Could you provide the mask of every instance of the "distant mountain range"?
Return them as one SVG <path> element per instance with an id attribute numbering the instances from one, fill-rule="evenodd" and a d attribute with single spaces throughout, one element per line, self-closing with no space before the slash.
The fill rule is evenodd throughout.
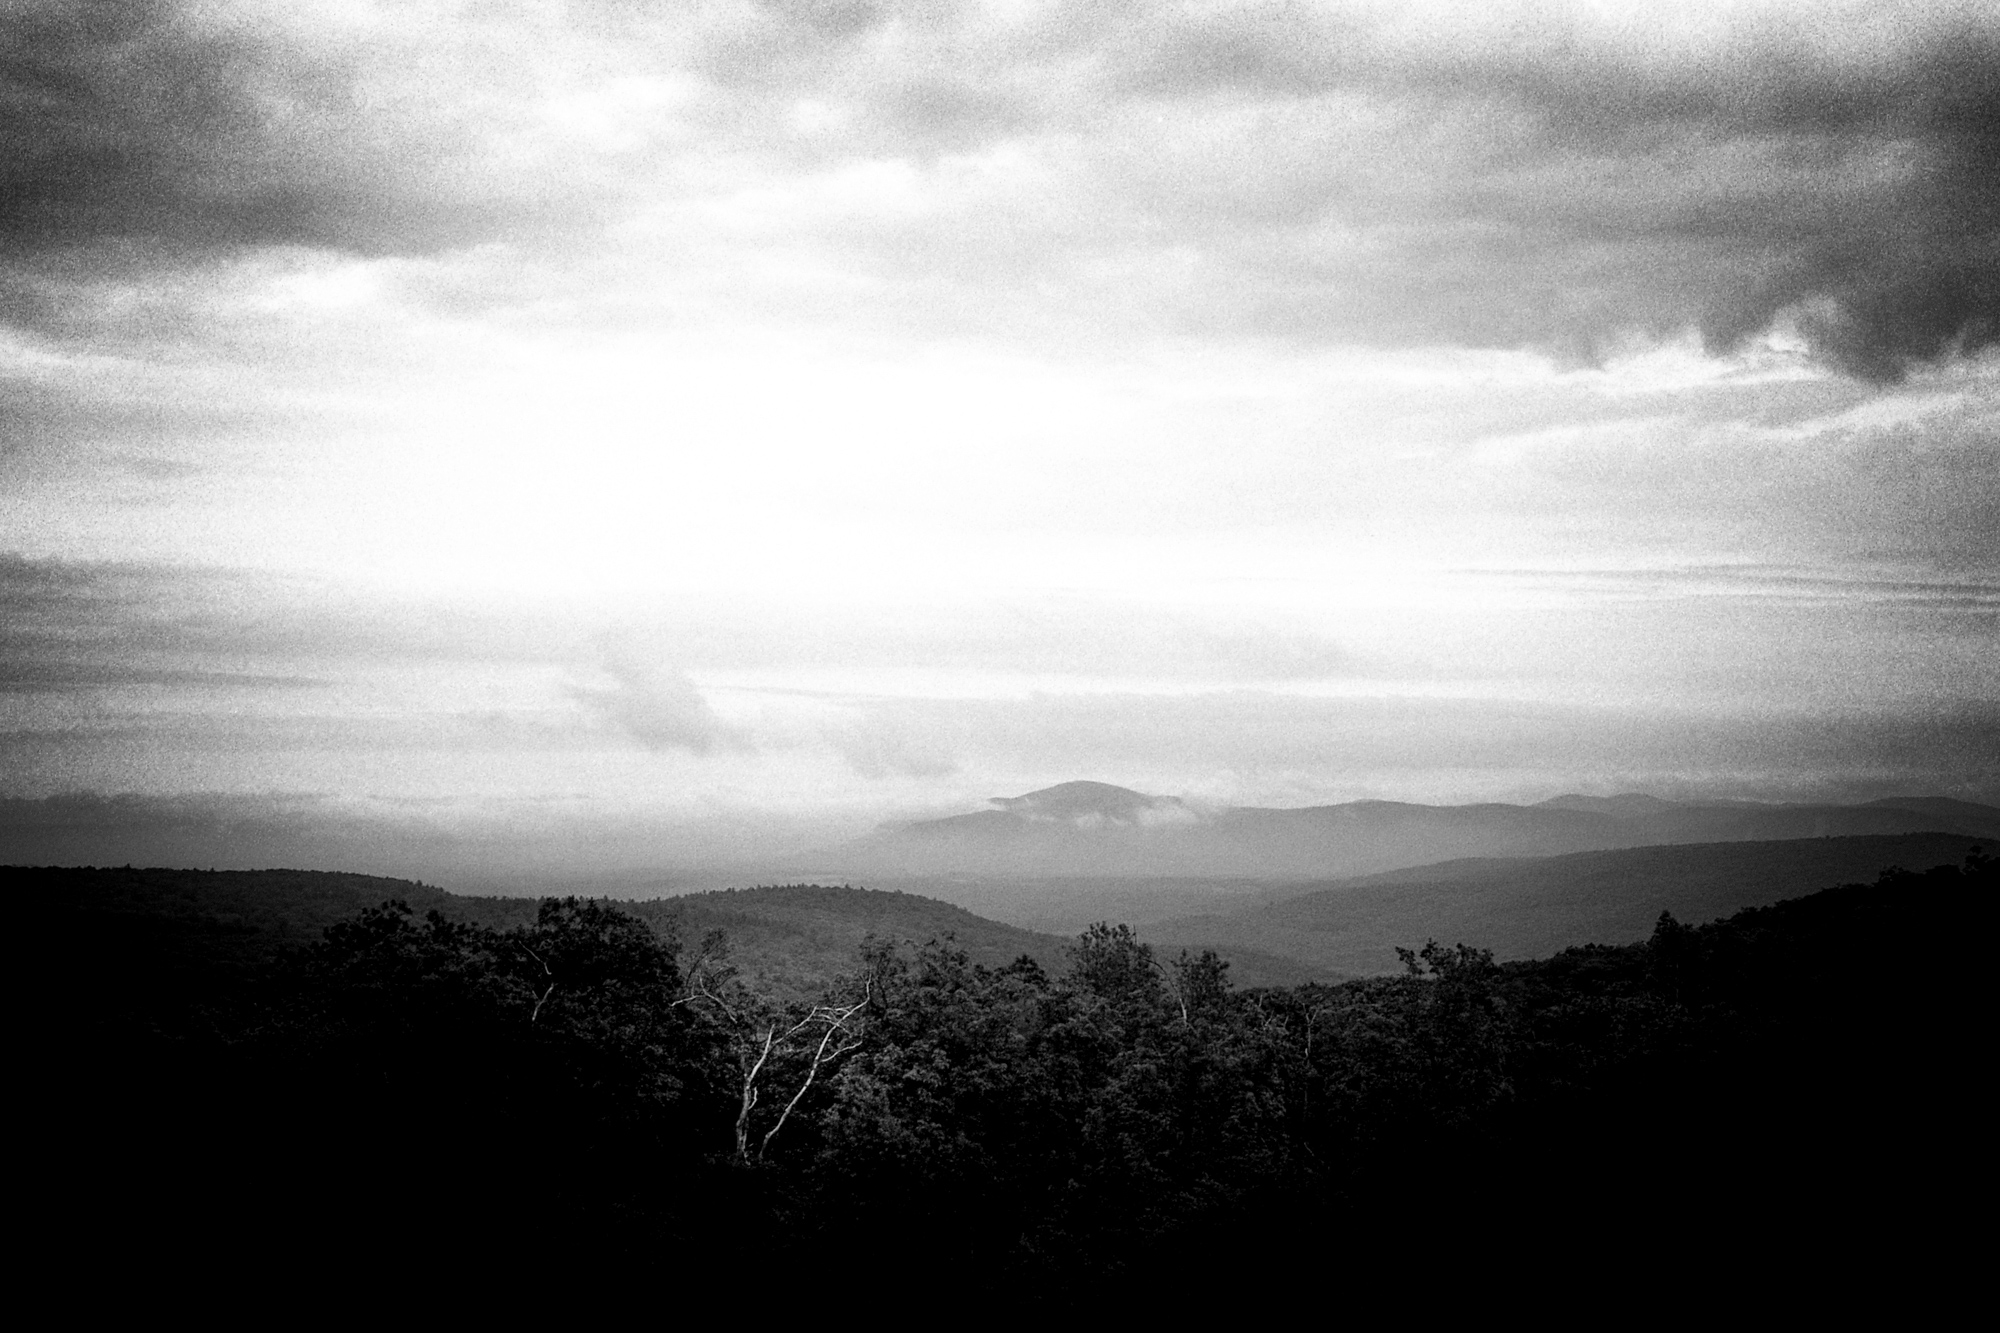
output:
<path id="1" fill-rule="evenodd" d="M 803 884 L 690 894 L 620 904 L 643 918 L 675 928 L 690 947 L 709 929 L 725 929 L 747 980 L 775 993 L 804 996 L 852 965 L 867 935 L 918 942 L 950 936 L 978 962 L 999 966 L 1025 953 L 1057 971 L 1077 930 L 1092 920 L 1127 921 L 1163 953 L 1216 948 L 1240 985 L 1279 985 L 1395 970 L 1395 950 L 1434 938 L 1494 949 L 1501 959 L 1545 956 L 1570 945 L 1643 939 L 1662 909 L 1699 922 L 1842 882 L 1869 881 L 1890 864 L 1915 869 L 1961 861 L 1975 840 L 2000 841 L 2000 809 L 1939 798 L 1894 799 L 1858 805 L 1682 804 L 1644 795 L 1566 796 L 1536 805 L 1433 806 L 1373 801 L 1293 810 L 1211 807 L 1100 783 L 1075 782 L 994 801 L 988 810 L 891 827 L 841 850 L 841 872 L 873 889 Z M 317 939 L 323 926 L 388 898 L 500 928 L 532 921 L 536 899 L 462 896 L 410 881 L 304 871 L 17 869 L 8 873 L 20 903 L 73 919 L 64 937 L 120 941 L 135 965 L 150 957 L 206 958 L 232 969 Z"/>
<path id="2" fill-rule="evenodd" d="M 1285 985 L 1397 970 L 1396 950 L 1432 939 L 1493 949 L 1502 960 L 1546 956 L 1573 945 L 1626 943 L 1646 937 L 1663 909 L 1692 924 L 1841 883 L 1870 881 L 1890 865 L 1915 870 L 1961 862 L 1979 839 L 1963 833 L 1917 833 L 1654 845 L 1530 857 L 1464 858 L 1369 875 L 1315 881 L 1053 877 L 912 879 L 913 893 L 801 883 L 622 902 L 620 908 L 676 932 L 690 949 L 711 929 L 724 929 L 745 979 L 773 994 L 805 997 L 856 964 L 858 947 L 868 936 L 917 943 L 950 937 L 977 962 L 998 967 L 1024 954 L 1059 972 L 1080 921 L 1130 921 L 1162 957 L 1211 947 L 1228 960 L 1238 986 Z M 535 898 L 462 896 L 410 881 L 321 872 L 0 868 L 37 936 L 107 950 L 119 967 L 227 975 L 318 939 L 323 927 L 390 898 L 502 930 L 534 920 Z M 1018 809 L 1086 834 L 1074 821 L 1121 803 L 1134 819 L 1152 798 L 1069 789 L 996 812 L 1010 819 Z M 1651 824 L 1661 813 L 1643 810 L 1616 818 Z M 1924 812 L 1886 804 L 1857 810 Z M 1944 816 L 1960 817 L 1956 803 L 1940 803 Z"/>
<path id="3" fill-rule="evenodd" d="M 1889 866 L 1916 871 L 1963 861 L 1976 840 L 1959 834 L 1914 834 L 1651 846 L 1539 858 L 1458 860 L 1321 885 L 1287 898 L 1141 926 L 1139 934 L 1162 952 L 1210 947 L 1227 957 L 1240 950 L 1289 958 L 1302 966 L 1351 975 L 1398 971 L 1397 947 L 1416 948 L 1430 938 L 1492 949 L 1500 960 L 1545 957 L 1574 945 L 1626 943 L 1646 938 L 1663 910 L 1692 925 L 1844 883 L 1871 882 Z"/>
<path id="4" fill-rule="evenodd" d="M 1013 797 L 995 798 L 989 809 L 888 827 L 826 855 L 838 872 L 854 876 L 997 875 L 1022 876 L 1200 876 L 1286 879 L 1347 877 L 1466 857 L 1537 857 L 1658 845 L 1895 835 L 1928 831 L 2000 839 L 2000 808 L 1941 798 L 1898 798 L 1853 805 L 1734 802 L 1679 803 L 1637 793 L 1605 797 L 1565 795 L 1532 806 L 1495 803 L 1443 806 L 1373 800 L 1295 809 L 1208 806 L 1096 782 L 1071 782 Z"/>

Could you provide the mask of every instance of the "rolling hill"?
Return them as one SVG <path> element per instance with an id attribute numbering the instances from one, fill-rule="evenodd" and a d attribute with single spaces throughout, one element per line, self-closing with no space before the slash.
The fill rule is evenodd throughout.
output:
<path id="1" fill-rule="evenodd" d="M 89 972 L 104 966 L 187 977 L 237 975 L 288 949 L 316 943 L 325 927 L 390 899 L 401 899 L 420 914 L 435 909 L 449 918 L 503 929 L 533 921 L 540 902 L 536 898 L 459 896 L 415 881 L 317 871 L 207 871 L 175 869 L 6 867 L 0 869 L 15 913 L 44 927 L 35 934 L 86 952 L 75 965 Z M 868 935 L 920 943 L 949 935 L 977 961 L 998 967 L 1025 953 L 1052 970 L 1061 967 L 1066 940 L 983 919 L 950 904 L 905 893 L 800 885 L 722 891 L 617 904 L 659 927 L 672 927 L 689 948 L 713 928 L 727 932 L 734 960 L 749 981 L 783 994 L 807 993 L 854 965 L 858 945 Z"/>
<path id="2" fill-rule="evenodd" d="M 692 948 L 707 931 L 719 929 L 728 934 L 732 959 L 752 984 L 773 994 L 803 995 L 815 992 L 830 978 L 854 968 L 860 946 L 867 936 L 919 944 L 948 937 L 975 962 L 998 968 L 1025 954 L 1052 972 L 1062 969 L 1068 940 L 991 921 L 944 902 L 912 894 L 838 886 L 790 885 L 724 890 L 618 905 L 652 921 L 673 923 L 685 945 Z"/>
<path id="3" fill-rule="evenodd" d="M 894 831 L 894 838 L 938 839 L 958 853 L 970 846 L 1087 847 L 1089 864 L 1157 836 L 1224 851 L 1259 826 L 1346 830 L 1332 862 L 1393 858 L 1391 848 L 1467 845 L 1502 851 L 1336 878 L 1106 876 L 921 875 L 872 889 L 806 884 L 712 891 L 619 904 L 692 945 L 710 930 L 725 930 L 746 980 L 779 994 L 806 995 L 851 966 L 867 935 L 919 943 L 950 935 L 975 961 L 998 967 L 1024 954 L 1057 971 L 1073 934 L 1090 920 L 1129 921 L 1163 954 L 1211 947 L 1228 959 L 1238 985 L 1285 985 L 1395 970 L 1394 949 L 1433 938 L 1490 946 L 1501 959 L 1541 956 L 1574 944 L 1622 942 L 1646 936 L 1660 910 L 1701 921 L 1838 882 L 1867 881 L 1892 863 L 1915 869 L 1957 862 L 1996 810 L 1966 803 L 1918 798 L 1851 807 L 1723 805 L 1675 806 L 1646 797 L 1562 798 L 1546 806 L 1429 807 L 1370 802 L 1300 811 L 1201 811 L 1185 803 L 1096 784 L 1073 784 L 1001 802 L 994 810 Z M 420 882 L 325 872 L 14 868 L 2 872 L 21 911 L 63 917 L 58 937 L 101 951 L 125 968 L 237 972 L 285 948 L 313 943 L 325 926 L 392 897 L 458 919 L 503 928 L 533 920 L 537 898 L 459 896 Z M 1524 856 L 1514 849 L 1605 833 L 1609 825 L 1634 838 L 1675 834 L 1654 844 Z M 1906 822 L 1957 825 L 1956 830 L 1809 836 L 1811 829 Z"/>
<path id="4" fill-rule="evenodd" d="M 0 872 L 17 915 L 40 925 L 36 937 L 62 940 L 81 953 L 68 965 L 84 973 L 109 968 L 205 987 L 253 969 L 285 949 L 310 946 L 327 926 L 394 898 L 421 914 L 435 909 L 449 918 L 504 929 L 534 921 L 539 898 L 457 895 L 420 882 L 362 875 L 297 870 L 217 871 L 172 869 L 4 867 Z M 806 996 L 855 965 L 858 948 L 868 935 L 918 944 L 949 937 L 976 962 L 997 968 L 1027 954 L 1051 972 L 1062 970 L 1073 931 L 1050 933 L 1008 925 L 918 893 L 819 885 L 783 885 L 705 892 L 616 904 L 660 928 L 672 928 L 689 951 L 712 929 L 726 932 L 733 960 L 747 981 L 776 995 Z M 1337 979 L 1322 967 L 1234 944 L 1226 949 L 1237 984 L 1255 986 Z"/>
<path id="5" fill-rule="evenodd" d="M 1158 948 L 1249 948 L 1352 975 L 1399 971 L 1395 947 L 1420 947 L 1429 938 L 1490 948 L 1500 960 L 1545 956 L 1576 944 L 1620 944 L 1647 937 L 1662 910 L 1686 921 L 1704 921 L 1845 882 L 1869 882 L 1890 865 L 1916 870 L 1961 862 L 1976 840 L 1958 834 L 1915 834 L 1652 846 L 1527 859 L 1464 859 L 1342 881 L 1233 911 L 1184 916 L 1140 927 L 1140 935 Z"/>
<path id="6" fill-rule="evenodd" d="M 999 968 L 1025 954 L 1053 973 L 1067 966 L 1067 951 L 1081 925 L 1050 932 L 994 920 L 939 898 L 897 888 L 875 889 L 810 883 L 710 891 L 642 901 L 620 901 L 618 907 L 662 926 L 671 924 L 689 950 L 711 929 L 727 933 L 733 961 L 751 983 L 774 994 L 804 997 L 853 967 L 862 941 L 869 936 L 917 944 L 948 937 L 976 963 Z M 1340 974 L 1299 958 L 1269 953 L 1246 943 L 1235 942 L 1215 947 L 1231 964 L 1231 980 L 1239 986 L 1267 986 L 1342 979 Z M 502 927 L 532 920 L 536 905 L 534 898 L 451 898 L 445 914 Z"/>

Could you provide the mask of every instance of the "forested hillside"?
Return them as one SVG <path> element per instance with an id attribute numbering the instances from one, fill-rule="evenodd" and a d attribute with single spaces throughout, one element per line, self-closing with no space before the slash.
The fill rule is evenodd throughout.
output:
<path id="1" fill-rule="evenodd" d="M 161 932 L 150 968 L 84 934 L 106 916 L 42 917 L 50 977 L 36 1000 L 61 1017 L 44 1106 L 77 1179 L 50 1214 L 57 1226 L 180 1263 L 223 1249 L 245 1262 L 313 1267 L 368 1260 L 391 1227 L 397 1247 L 466 1269 L 530 1250 L 540 1263 L 613 1263 L 636 1280 L 750 1274 L 796 1295 L 872 1256 L 907 1290 L 931 1282 L 1019 1297 L 1232 1281 L 1233 1264 L 1283 1265 L 1305 1253 L 1402 1258 L 1445 1209 L 1491 1219 L 1423 1240 L 1433 1259 L 1471 1249 L 1490 1259 L 1528 1240 L 1569 1253 L 1670 1244 L 1691 1224 L 1720 1245 L 1746 1224 L 1835 1247 L 1853 1240 L 1831 1220 L 1877 1213 L 1921 1233 L 1959 1153 L 1969 1152 L 1979 970 L 1936 952 L 1985 925 L 1996 864 L 1976 854 L 1963 865 L 1837 888 L 1697 927 L 1663 915 L 1647 940 L 1504 964 L 1474 945 L 1411 941 L 1400 977 L 1242 991 L 1215 955 L 1158 956 L 1124 927 L 1094 926 L 1057 962 L 981 963 L 951 941 L 866 943 L 834 984 L 808 998 L 748 985 L 721 930 L 694 939 L 606 903 L 548 899 L 507 929 L 390 903 L 335 922 L 317 943 L 255 958 L 226 947 L 245 927 L 213 921 L 177 956 Z M 176 1226 L 192 1208 L 207 1229 Z"/>
<path id="2" fill-rule="evenodd" d="M 505 930 L 534 923 L 539 897 L 461 895 L 418 882 L 370 876 L 294 870 L 238 871 L 115 868 L 0 868 L 20 911 L 63 917 L 50 933 L 121 952 L 127 968 L 186 968 L 199 960 L 250 963 L 317 940 L 327 926 L 389 899 L 403 901 L 420 914 L 436 909 L 451 921 Z M 997 966 L 1025 954 L 1050 967 L 1059 966 L 1066 938 L 1007 925 L 920 893 L 813 884 L 762 886 L 622 902 L 620 909 L 687 940 L 721 928 L 730 938 L 734 963 L 747 983 L 788 996 L 809 995 L 850 965 L 867 937 L 915 942 L 948 936 L 975 961 Z M 1297 960 L 1267 956 L 1250 947 L 1224 945 L 1241 974 L 1262 985 L 1334 978 L 1337 974 Z"/>
<path id="3" fill-rule="evenodd" d="M 1575 945 L 1629 940 L 1643 935 L 1662 911 L 1701 921 L 1805 893 L 1825 884 L 1870 880 L 1892 865 L 1917 870 L 1962 862 L 1977 840 L 1944 832 L 1897 835 L 1656 846 L 1533 858 L 1485 858 L 1441 863 L 1322 885 L 1291 885 L 1267 890 L 1263 899 L 1229 909 L 1153 920 L 1140 927 L 1142 936 L 1167 951 L 1181 948 L 1256 951 L 1350 976 L 1397 971 L 1396 947 L 1427 934 L 1479 941 L 1503 961 L 1544 956 Z M 1900 960 L 1885 954 L 1877 965 L 1894 967 Z"/>
<path id="4" fill-rule="evenodd" d="M 832 977 L 850 968 L 865 939 L 920 942 L 949 937 L 976 962 L 997 967 L 1025 955 L 1051 967 L 1059 965 L 1066 942 L 1059 937 L 1006 926 L 937 900 L 911 894 L 835 886 L 800 884 L 717 891 L 620 906 L 685 939 L 697 940 L 714 929 L 727 933 L 733 962 L 747 983 L 771 993 L 802 997 L 818 991 Z"/>
<path id="5" fill-rule="evenodd" d="M 327 927 L 393 898 L 421 913 L 436 910 L 453 921 L 505 930 L 534 923 L 540 898 L 466 896 L 418 882 L 370 876 L 296 870 L 234 871 L 116 868 L 0 867 L 17 912 L 54 913 L 76 923 L 62 932 L 102 940 L 109 936 L 162 957 L 257 960 L 318 941 Z M 620 909 L 681 936 L 697 938 L 712 929 L 728 930 L 738 966 L 748 978 L 783 988 L 816 988 L 847 966 L 864 937 L 923 940 L 951 935 L 975 960 L 998 964 L 1026 953 L 1054 965 L 1065 941 L 989 921 L 949 904 L 911 894 L 819 885 L 778 885 L 622 903 Z"/>

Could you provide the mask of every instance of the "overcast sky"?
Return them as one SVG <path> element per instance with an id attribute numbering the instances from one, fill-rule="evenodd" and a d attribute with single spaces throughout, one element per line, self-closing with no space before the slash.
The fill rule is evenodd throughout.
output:
<path id="1" fill-rule="evenodd" d="M 89 793 L 279 803 L 469 829 L 615 820 L 749 838 L 766 814 L 845 827 L 1084 776 L 1227 802 L 1537 799 L 1570 789 L 1749 796 L 2000 795 L 2000 18 L 1989 4 L 1470 5 L 845 2 L 14 2 L 0 31 L 0 798 Z"/>

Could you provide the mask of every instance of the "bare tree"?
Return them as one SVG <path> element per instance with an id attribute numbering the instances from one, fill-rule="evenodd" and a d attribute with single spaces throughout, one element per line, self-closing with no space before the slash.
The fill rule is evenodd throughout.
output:
<path id="1" fill-rule="evenodd" d="M 537 1020 L 543 1007 L 552 995 L 557 985 L 554 972 L 540 954 L 523 942 L 520 946 L 541 969 L 548 984 L 537 997 L 529 1020 L 531 1024 Z"/>
<path id="2" fill-rule="evenodd" d="M 761 1160 L 779 1131 L 815 1081 L 821 1069 L 862 1046 L 860 1019 L 868 998 L 865 988 L 861 999 L 846 1005 L 816 1005 L 776 1041 L 781 1049 L 791 1049 L 794 1042 L 810 1052 L 803 1080 L 760 1142 L 757 1153 Z M 738 1156 L 747 1157 L 747 1117 L 756 1096 L 750 1080 L 745 1080 L 746 1100 L 737 1127 Z M 769 1053 L 776 1028 L 775 1023 L 765 1032 L 764 1053 Z"/>
<path id="3" fill-rule="evenodd" d="M 755 1156 L 760 1160 L 822 1071 L 863 1045 L 863 1025 L 873 979 L 864 980 L 858 999 L 815 1003 L 803 1010 L 779 1008 L 744 987 L 727 961 L 727 944 L 717 931 L 705 939 L 688 971 L 688 995 L 678 1003 L 697 1003 L 726 1028 L 738 1062 L 741 1079 L 735 1141 L 738 1160 L 750 1161 L 753 1113 L 782 1068 L 799 1082 L 773 1123 L 757 1142 Z"/>

